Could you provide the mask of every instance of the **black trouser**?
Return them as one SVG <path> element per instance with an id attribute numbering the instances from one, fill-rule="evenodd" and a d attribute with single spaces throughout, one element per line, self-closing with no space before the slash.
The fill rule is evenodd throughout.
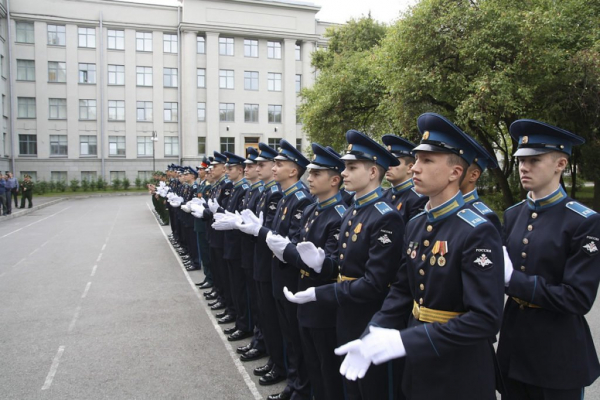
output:
<path id="1" fill-rule="evenodd" d="M 380 365 L 371 364 L 364 378 L 357 381 L 350 381 L 345 378 L 343 378 L 347 400 L 391 400 L 396 399 L 397 394 L 394 383 L 399 385 L 402 379 L 401 372 L 394 368 L 394 363 L 391 361 Z"/>
<path id="2" fill-rule="evenodd" d="M 213 278 L 211 268 L 210 252 L 210 248 L 207 240 L 205 231 L 196 231 L 197 237 L 198 247 L 198 251 L 200 256 L 201 262 L 205 276 L 206 281 L 213 284 Z"/>
<path id="3" fill-rule="evenodd" d="M 20 207 L 23 208 L 25 207 L 25 201 L 27 198 L 29 206 L 27 207 L 31 208 L 32 206 L 32 194 L 34 194 L 30 191 L 27 191 L 22 193 L 21 203 Z"/>
<path id="4" fill-rule="evenodd" d="M 284 299 L 275 299 L 280 325 L 284 340 L 287 358 L 288 375 L 287 373 L 288 385 L 293 391 L 294 399 L 310 399 L 310 386 L 302 349 L 297 313 L 297 304 L 292 303 Z"/>
<path id="5" fill-rule="evenodd" d="M 211 264 L 213 275 L 213 280 L 217 293 L 219 301 L 226 305 L 226 309 L 225 310 L 227 314 L 234 316 L 236 315 L 236 311 L 233 302 L 230 290 L 230 285 L 228 268 L 223 257 L 223 248 L 211 247 Z"/>
<path id="6" fill-rule="evenodd" d="M 241 259 L 227 259 L 226 261 L 228 269 L 232 299 L 236 312 L 236 320 L 235 324 L 237 329 L 246 332 L 251 332 L 253 327 L 249 307 L 248 294 L 245 281 L 244 273 L 240 265 L 241 263 Z"/>
<path id="7" fill-rule="evenodd" d="M 284 352 L 283 339 L 280 327 L 275 300 L 273 296 L 273 291 L 272 282 L 256 282 L 257 294 L 260 316 L 260 329 L 263 335 L 267 351 L 273 364 L 273 368 L 278 374 L 282 375 L 286 374 L 286 366 L 284 356 Z"/>
<path id="8" fill-rule="evenodd" d="M 17 208 L 19 207 L 18 202 L 18 190 L 16 189 L 12 189 L 12 197 L 14 198 L 14 202 L 15 208 Z"/>
<path id="9" fill-rule="evenodd" d="M 265 351 L 264 339 L 259 327 L 259 312 L 256 288 L 256 283 L 253 277 L 253 269 L 243 268 L 242 269 L 244 276 L 245 284 L 248 296 L 250 319 L 252 325 L 251 326 L 254 330 L 254 335 L 252 347 L 261 351 Z"/>
<path id="10" fill-rule="evenodd" d="M 7 199 L 6 194 L 0 194 L 0 212 L 2 215 L 6 215 L 8 214 L 7 203 Z"/>
<path id="11" fill-rule="evenodd" d="M 178 228 L 179 222 L 179 221 L 177 217 L 177 212 L 175 208 L 171 207 L 169 207 L 170 217 L 170 221 L 173 237 L 176 241 L 180 241 Z"/>
<path id="12" fill-rule="evenodd" d="M 343 400 L 344 396 L 342 376 L 339 372 L 341 361 L 340 357 L 333 354 L 336 347 L 336 327 L 324 328 L 316 328 L 300 327 L 300 334 L 302 343 L 302 347 L 313 395 L 315 400 Z"/>
<path id="13" fill-rule="evenodd" d="M 184 230 L 186 238 L 187 247 L 193 267 L 199 269 L 200 267 L 200 257 L 198 251 L 197 237 L 196 233 L 192 227 L 185 226 Z"/>
<path id="14" fill-rule="evenodd" d="M 10 214 L 12 210 L 12 205 L 11 200 L 12 192 L 11 190 L 7 190 L 6 193 L 6 211 Z"/>
<path id="15" fill-rule="evenodd" d="M 508 394 L 504 393 L 502 395 L 502 400 L 583 400 L 584 396 L 584 389 L 582 388 L 564 390 L 544 388 L 531 385 L 505 377 L 504 380 Z"/>

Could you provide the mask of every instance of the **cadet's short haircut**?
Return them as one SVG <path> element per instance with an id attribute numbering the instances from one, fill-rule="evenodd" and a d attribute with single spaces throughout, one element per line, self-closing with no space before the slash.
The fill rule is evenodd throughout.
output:
<path id="1" fill-rule="evenodd" d="M 415 157 L 407 155 L 399 157 L 398 157 L 399 159 L 404 160 L 406 164 L 413 163 L 414 165 L 416 161 Z"/>
<path id="2" fill-rule="evenodd" d="M 340 177 L 340 182 L 339 180 L 338 188 L 342 188 L 341 187 L 343 183 L 343 179 L 340 172 L 330 169 L 326 169 L 327 173 L 330 178 L 336 176 Z"/>
<path id="3" fill-rule="evenodd" d="M 566 158 L 568 162 L 569 160 L 569 155 L 568 155 L 565 153 L 557 151 L 550 152 L 550 153 L 553 160 L 554 161 L 558 160 L 560 158 Z"/>
<path id="4" fill-rule="evenodd" d="M 461 176 L 459 180 L 459 186 L 463 181 L 466 176 L 469 165 L 467 163 L 463 158 L 458 155 L 452 153 L 448 153 L 447 161 L 447 165 L 449 166 L 453 166 L 458 165 L 462 167 L 463 171 Z"/>

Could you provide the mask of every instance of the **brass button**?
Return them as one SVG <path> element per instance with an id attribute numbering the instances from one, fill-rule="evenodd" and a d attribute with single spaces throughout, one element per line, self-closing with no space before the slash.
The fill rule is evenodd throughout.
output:
<path id="1" fill-rule="evenodd" d="M 433 229 L 434 228 L 430 225 L 428 225 L 426 229 L 428 232 L 431 232 Z"/>
<path id="2" fill-rule="evenodd" d="M 424 300 L 422 299 L 424 298 L 420 298 L 419 300 L 419 304 L 422 305 L 423 305 Z"/>
<path id="3" fill-rule="evenodd" d="M 348 221 L 348 226 L 351 226 L 352 225 L 352 221 L 350 221 L 352 220 Z"/>
<path id="4" fill-rule="evenodd" d="M 528 255 L 524 252 L 522 252 L 521 256 L 523 257 L 521 258 L 526 258 L 527 256 Z"/>
<path id="5" fill-rule="evenodd" d="M 317 210 L 315 213 L 315 216 L 318 216 L 319 214 L 319 213 Z M 312 221 L 311 220 L 311 222 L 312 222 Z"/>
<path id="6" fill-rule="evenodd" d="M 345 237 L 349 237 L 349 232 L 345 232 Z"/>
<path id="7" fill-rule="evenodd" d="M 342 246 L 344 249 L 348 246 L 347 245 L 346 243 L 343 243 Z"/>
<path id="8" fill-rule="evenodd" d="M 424 253 L 421 258 L 423 262 L 424 261 L 426 260 L 426 256 Z"/>
<path id="9" fill-rule="evenodd" d="M 356 215 L 357 214 L 357 210 L 353 210 L 353 215 Z"/>
<path id="10" fill-rule="evenodd" d="M 395 200 L 396 198 L 396 197 L 394 194 L 392 197 L 392 200 Z"/>
<path id="11" fill-rule="evenodd" d="M 526 269 L 526 267 L 524 266 L 522 266 L 520 267 L 521 271 L 525 271 Z"/>
<path id="12" fill-rule="evenodd" d="M 539 215 L 535 212 L 533 212 L 531 216 L 533 219 L 537 218 L 538 216 Z"/>
<path id="13" fill-rule="evenodd" d="M 310 228 L 311 227 L 306 227 L 306 232 L 308 232 Z"/>
<path id="14" fill-rule="evenodd" d="M 527 231 L 532 231 L 533 230 L 533 226 L 532 225 L 528 225 L 527 229 L 529 230 Z"/>
<path id="15" fill-rule="evenodd" d="M 422 277 L 423 276 L 425 275 L 425 271 L 423 269 L 419 269 L 419 273 Z"/>
<path id="16" fill-rule="evenodd" d="M 419 288 L 420 288 L 421 291 L 424 291 L 424 284 L 420 284 Z"/>
<path id="17" fill-rule="evenodd" d="M 343 260 L 344 259 L 344 255 L 342 254 L 340 254 L 340 259 Z"/>
<path id="18" fill-rule="evenodd" d="M 425 247 L 429 246 L 430 244 L 429 240 L 425 240 L 423 243 Z"/>
<path id="19" fill-rule="evenodd" d="M 527 238 L 524 238 L 522 242 L 523 242 L 523 244 L 527 245 L 529 242 Z"/>
<path id="20" fill-rule="evenodd" d="M 303 241 L 306 241 L 306 237 L 303 237 Z"/>

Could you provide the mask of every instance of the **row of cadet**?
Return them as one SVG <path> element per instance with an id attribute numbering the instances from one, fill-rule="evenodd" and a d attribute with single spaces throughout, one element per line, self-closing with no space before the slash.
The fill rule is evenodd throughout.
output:
<path id="1" fill-rule="evenodd" d="M 265 364 L 253 370 L 261 386 L 286 381 L 285 390 L 269 396 L 269 400 L 405 399 L 418 400 L 454 399 L 493 400 L 498 390 L 504 400 L 537 399 L 556 400 L 583 399 L 584 388 L 592 384 L 600 373 L 600 366 L 585 315 L 593 306 L 600 278 L 597 258 L 600 234 L 600 215 L 570 198 L 559 183 L 573 146 L 584 142 L 580 136 L 536 120 L 515 120 L 509 132 L 517 141 L 518 173 L 527 198 L 505 211 L 503 222 L 478 197 L 476 185 L 484 169 L 497 167 L 495 158 L 453 123 L 438 114 L 425 113 L 416 120 L 422 138 L 418 146 L 393 134 L 382 137 L 383 146 L 359 131 L 347 131 L 348 146 L 343 156 L 314 142 L 311 162 L 284 139 L 278 151 L 261 142 L 258 149 L 249 148 L 247 157 L 217 152 L 196 168 L 171 165 L 153 192 L 158 203 L 166 204 L 161 220 L 171 222 L 170 240 L 189 270 L 202 268 L 206 279 L 197 284 L 212 308 L 230 341 L 249 339 L 250 343 L 236 348 L 242 362 L 266 358 Z M 393 186 L 386 191 L 380 186 L 384 176 Z M 308 169 L 306 184 L 299 180 Z M 497 350 L 493 347 L 500 332 Z"/>

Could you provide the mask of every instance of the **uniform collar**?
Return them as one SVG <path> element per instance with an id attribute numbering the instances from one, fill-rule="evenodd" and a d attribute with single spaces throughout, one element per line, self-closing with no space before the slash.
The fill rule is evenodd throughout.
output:
<path id="1" fill-rule="evenodd" d="M 269 181 L 269 182 L 265 184 L 265 189 L 269 189 L 273 186 L 276 185 L 276 181 L 273 180 Z"/>
<path id="2" fill-rule="evenodd" d="M 466 204 L 469 204 L 478 200 L 479 200 L 477 189 L 474 189 L 474 190 L 468 193 L 463 195 L 463 198 Z"/>
<path id="3" fill-rule="evenodd" d="M 225 176 L 224 174 L 222 177 L 217 180 L 214 184 L 215 186 L 219 184 L 227 178 L 226 174 Z"/>
<path id="4" fill-rule="evenodd" d="M 338 192 L 338 193 L 330 198 L 322 202 L 318 202 L 317 209 L 322 210 L 330 207 L 342 201 L 342 197 L 340 192 Z"/>
<path id="5" fill-rule="evenodd" d="M 425 208 L 427 218 L 429 222 L 436 222 L 448 217 L 456 213 L 465 203 L 461 192 L 459 190 L 455 196 L 439 206 L 432 209 L 428 209 L 429 202 Z"/>
<path id="6" fill-rule="evenodd" d="M 286 197 L 290 195 L 303 188 L 305 188 L 304 187 L 301 181 L 297 181 L 296 183 L 286 190 L 285 189 L 284 196 L 285 197 Z"/>
<path id="7" fill-rule="evenodd" d="M 527 195 L 527 204 L 530 210 L 534 210 L 537 211 L 551 207 L 557 204 L 567 197 L 567 194 L 564 190 L 560 184 L 558 189 L 544 198 L 537 200 L 535 200 L 530 197 L 531 191 Z"/>
<path id="8" fill-rule="evenodd" d="M 260 180 L 251 185 L 251 191 L 254 190 L 263 185 L 263 182 Z"/>
<path id="9" fill-rule="evenodd" d="M 246 184 L 247 182 L 248 181 L 244 178 L 241 179 L 235 183 L 234 183 L 233 187 L 236 188 L 242 185 L 242 184 Z"/>
<path id="10" fill-rule="evenodd" d="M 375 190 L 357 199 L 355 194 L 355 199 L 354 203 L 355 209 L 358 209 L 366 206 L 376 201 L 381 198 L 383 194 L 382 189 L 381 187 L 377 187 Z"/>
<path id="11" fill-rule="evenodd" d="M 414 186 L 412 179 L 409 179 L 392 188 L 392 193 L 395 195 L 399 194 L 407 190 L 408 190 Z"/>

